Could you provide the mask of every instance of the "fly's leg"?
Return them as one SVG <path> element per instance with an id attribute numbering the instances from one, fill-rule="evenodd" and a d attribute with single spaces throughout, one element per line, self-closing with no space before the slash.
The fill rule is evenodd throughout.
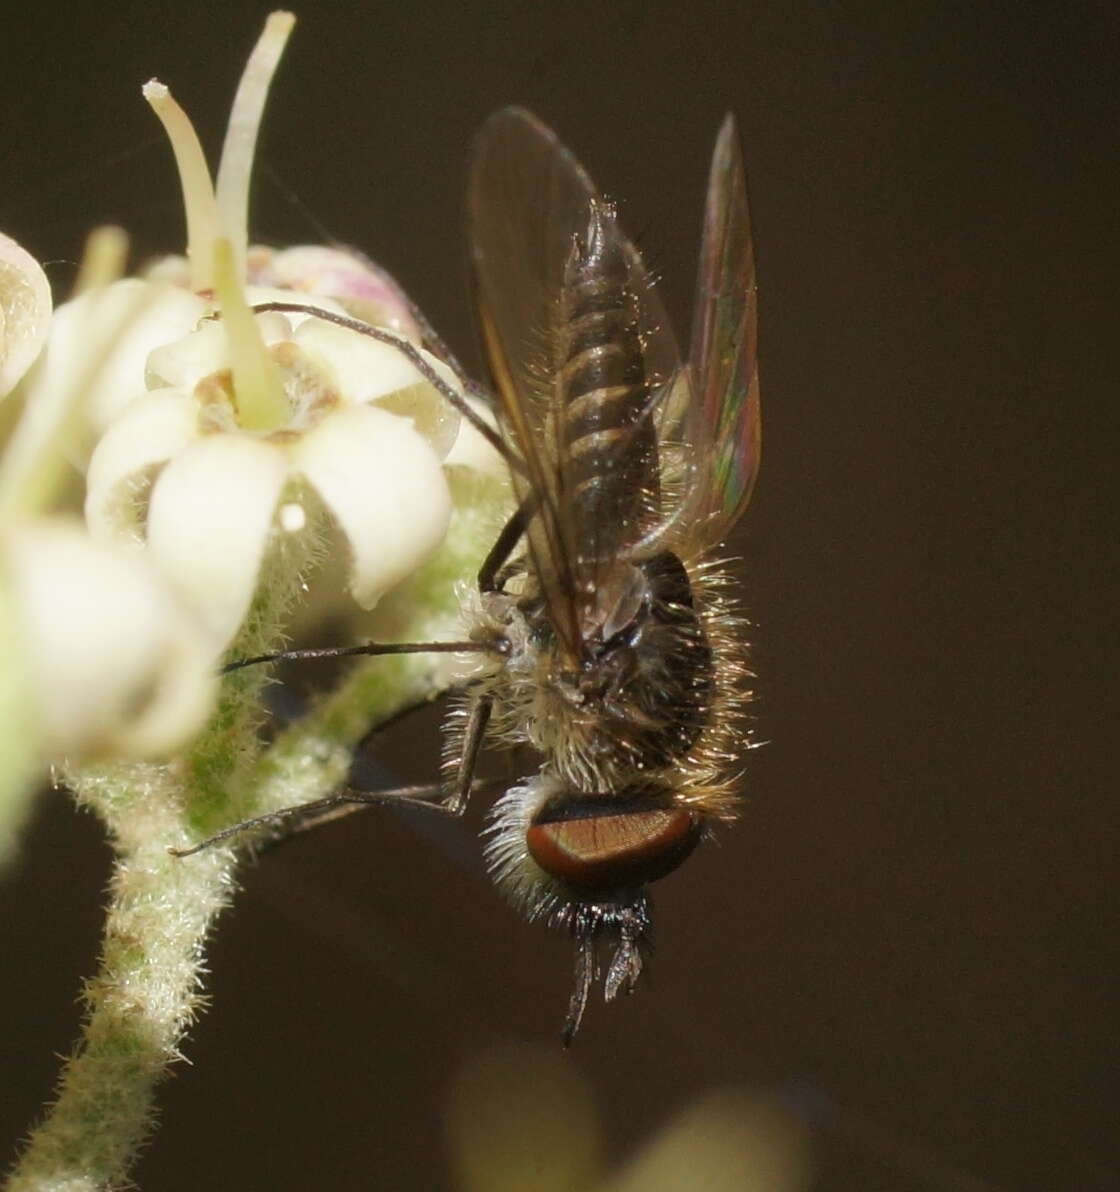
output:
<path id="1" fill-rule="evenodd" d="M 450 791 L 445 783 L 428 783 L 376 791 L 367 791 L 349 787 L 322 799 L 234 825 L 192 849 L 172 852 L 179 856 L 188 855 L 239 832 L 270 825 L 279 830 L 264 842 L 268 849 L 298 835 L 373 806 L 417 807 L 458 817 L 462 814 L 471 795 L 491 785 L 490 781 L 473 779 L 474 772 L 493 702 L 487 697 L 480 697 L 472 708 L 464 734 L 461 754 Z"/>
<path id="2" fill-rule="evenodd" d="M 461 741 L 460 749 L 449 790 L 445 787 L 445 807 L 451 814 L 460 815 L 465 808 L 470 794 L 475 788 L 474 774 L 478 757 L 492 711 L 493 701 L 489 695 L 479 695 L 472 703 Z"/>
<path id="3" fill-rule="evenodd" d="M 478 586 L 481 592 L 490 592 L 500 590 L 501 584 L 500 579 L 503 566 L 509 559 L 525 532 L 534 510 L 535 503 L 532 497 L 523 501 L 506 523 L 484 560 L 478 574 Z"/>
<path id="4" fill-rule="evenodd" d="M 171 854 L 178 857 L 188 857 L 234 837 L 261 829 L 272 829 L 272 835 L 267 843 L 272 844 L 371 806 L 400 806 L 421 807 L 456 816 L 461 815 L 472 792 L 487 784 L 474 781 L 474 773 L 492 708 L 492 699 L 481 695 L 473 704 L 463 736 L 461 750 L 450 791 L 445 783 L 435 782 L 376 791 L 369 791 L 346 787 L 324 798 L 271 812 L 236 823 L 185 849 L 168 848 Z"/>
<path id="5" fill-rule="evenodd" d="M 285 842 L 296 836 L 375 806 L 398 806 L 406 808 L 416 807 L 439 813 L 453 814 L 441 784 L 431 783 L 377 791 L 366 791 L 356 788 L 349 788 L 318 802 L 326 805 L 308 804 L 290 810 L 305 814 L 292 817 L 292 822 L 283 826 L 282 834 L 269 837 L 264 842 L 264 847 L 268 849 Z M 475 791 L 484 784 L 476 784 Z"/>
<path id="6" fill-rule="evenodd" d="M 365 791 L 347 787 L 321 799 L 268 813 L 231 825 L 187 849 L 168 848 L 172 856 L 187 857 L 241 834 L 271 827 L 276 841 L 351 813 L 366 806 L 383 805 L 425 806 L 452 814 L 461 814 L 472 790 L 475 766 L 490 715 L 491 700 L 484 696 L 474 702 L 463 738 L 463 745 L 454 783 L 449 791 L 444 783 L 429 783 L 378 791 Z M 362 646 L 281 652 L 238 660 L 222 668 L 224 673 L 267 661 L 364 655 L 492 650 L 496 647 L 470 642 L 443 643 L 368 643 Z M 427 704 L 424 702 L 402 710 L 402 715 Z"/>
<path id="7" fill-rule="evenodd" d="M 188 857 L 239 835 L 265 828 L 273 829 L 274 834 L 269 843 L 277 842 L 290 836 L 322 825 L 368 806 L 401 806 L 422 807 L 457 815 L 462 808 L 452 808 L 441 783 L 426 783 L 380 791 L 364 791 L 347 787 L 321 799 L 265 814 L 231 825 L 189 848 L 184 849 L 168 848 L 169 853 L 177 857 Z"/>
<path id="8" fill-rule="evenodd" d="M 175 856 L 186 857 L 241 834 L 264 828 L 272 828 L 278 840 L 329 822 L 367 806 L 386 805 L 424 806 L 459 816 L 477 785 L 473 775 L 492 710 L 492 698 L 481 694 L 472 703 L 450 789 L 445 783 L 430 783 L 384 791 L 361 791 L 348 787 L 322 799 L 273 812 L 234 824 L 188 849 L 168 849 Z M 283 651 L 236 660 L 222 668 L 224 673 L 267 662 L 430 652 L 434 653 L 501 652 L 501 643 L 460 642 L 372 643 L 346 647 Z M 528 501 L 512 515 L 483 564 L 478 580 L 482 590 L 493 590 L 494 577 L 520 540 L 530 515 Z"/>

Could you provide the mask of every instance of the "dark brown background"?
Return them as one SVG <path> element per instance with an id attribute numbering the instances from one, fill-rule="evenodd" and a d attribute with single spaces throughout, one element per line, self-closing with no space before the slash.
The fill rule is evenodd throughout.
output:
<path id="1" fill-rule="evenodd" d="M 1116 849 L 1115 596 L 1116 267 L 1114 5 L 818 3 L 597 5 L 565 0 L 546 5 L 308 5 L 288 51 L 267 122 L 253 224 L 259 238 L 292 243 L 326 234 L 359 245 L 397 272 L 454 345 L 475 361 L 463 266 L 462 183 L 470 133 L 494 106 L 523 101 L 555 126 L 611 194 L 663 273 L 670 307 L 686 328 L 707 155 L 722 111 L 737 111 L 750 175 L 761 283 L 766 457 L 756 499 L 738 542 L 759 678 L 759 734 L 742 825 L 659 889 L 655 986 L 622 1007 L 594 1005 L 570 1063 L 589 1078 L 617 1156 L 704 1088 L 738 1082 L 789 1093 L 813 1125 L 819 1190 L 1115 1189 L 1117 928 L 1110 871 Z M 442 1121 L 449 1082 L 462 1061 L 498 1040 L 553 1042 L 568 992 L 568 946 L 521 922 L 498 901 L 481 868 L 476 819 L 434 835 L 394 816 L 352 819 L 262 861 L 213 939 L 211 1007 L 162 1097 L 165 1124 L 137 1174 L 145 1189 L 447 1187 Z M 117 3 L 100 13 L 43 5 L 5 19 L 2 227 L 46 259 L 64 292 L 86 226 L 110 217 L 131 227 L 142 250 L 179 247 L 182 227 L 168 153 L 138 86 L 155 73 L 171 85 L 216 153 L 234 83 L 265 6 Z M 1 1132 L 7 1149 L 43 1100 L 77 1028 L 76 991 L 93 964 L 107 853 L 97 826 L 55 795 L 45 800 L 20 868 L 4 882 Z M 403 778 L 430 774 L 435 738 L 401 731 L 386 759 Z"/>

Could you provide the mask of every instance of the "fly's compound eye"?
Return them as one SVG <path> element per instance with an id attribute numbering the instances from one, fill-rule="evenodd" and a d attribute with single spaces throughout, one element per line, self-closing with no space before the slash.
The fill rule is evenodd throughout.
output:
<path id="1" fill-rule="evenodd" d="M 681 807 L 637 805 L 619 807 L 608 803 L 575 803 L 561 809 L 548 810 L 530 826 L 525 837 L 529 853 L 544 871 L 578 892 L 595 893 L 641 886 L 667 875 L 685 860 L 700 839 L 701 823 L 698 815 Z"/>

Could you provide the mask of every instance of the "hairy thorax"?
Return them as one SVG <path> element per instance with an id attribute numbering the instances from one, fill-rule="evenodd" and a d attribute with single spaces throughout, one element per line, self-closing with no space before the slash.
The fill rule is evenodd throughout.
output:
<path id="1" fill-rule="evenodd" d="M 712 650 L 685 569 L 676 556 L 666 552 L 638 563 L 619 562 L 603 587 L 625 593 L 585 619 L 578 657 L 560 646 L 540 592 L 530 588 L 483 595 L 483 614 L 489 633 L 501 641 L 505 653 L 500 680 L 491 690 L 495 700 L 494 729 L 509 740 L 526 742 L 551 759 L 559 775 L 588 795 L 608 794 L 676 764 L 690 752 L 711 717 L 714 694 Z"/>

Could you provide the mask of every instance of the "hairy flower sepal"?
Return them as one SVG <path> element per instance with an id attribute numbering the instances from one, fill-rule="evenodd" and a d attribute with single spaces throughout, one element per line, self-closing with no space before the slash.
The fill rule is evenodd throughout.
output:
<path id="1" fill-rule="evenodd" d="M 352 331 L 306 317 L 268 312 L 254 317 L 254 330 L 280 383 L 287 415 L 284 424 L 261 430 L 244 426 L 230 347 L 231 326 L 211 320 L 191 334 L 150 354 L 146 370 L 153 389 L 130 404 L 97 445 L 87 475 L 86 519 L 94 535 L 146 542 L 154 558 L 198 609 L 223 646 L 231 641 L 248 610 L 272 533 L 303 529 L 303 508 L 290 504 L 304 482 L 314 491 L 350 546 L 350 592 L 362 607 L 371 607 L 382 594 L 414 570 L 440 545 L 450 522 L 451 500 L 441 462 L 458 436 L 458 416 L 397 349 Z M 452 371 L 427 353 L 426 360 L 449 384 L 459 386 Z M 249 301 L 274 297 L 250 290 Z"/>

